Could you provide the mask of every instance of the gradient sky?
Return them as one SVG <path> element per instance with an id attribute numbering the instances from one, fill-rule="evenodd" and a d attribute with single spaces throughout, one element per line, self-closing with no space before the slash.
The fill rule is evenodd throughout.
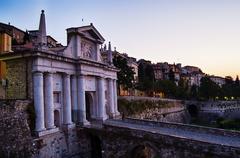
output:
<path id="1" fill-rule="evenodd" d="M 112 41 L 112 46 L 116 46 L 118 51 L 127 53 L 132 56 L 138 59 L 142 58 L 156 62 L 182 63 L 182 65 L 192 65 L 200 67 L 205 73 L 223 76 L 230 75 L 234 77 L 240 74 L 240 0 L 1 0 L 0 5 L 0 21 L 6 23 L 11 22 L 11 24 L 22 29 L 37 29 L 38 27 L 41 9 L 45 9 L 47 26 L 47 33 L 51 35 L 61 43 L 66 44 L 66 33 L 65 29 L 69 27 L 86 25 L 92 22 L 104 37 L 108 41 Z"/>

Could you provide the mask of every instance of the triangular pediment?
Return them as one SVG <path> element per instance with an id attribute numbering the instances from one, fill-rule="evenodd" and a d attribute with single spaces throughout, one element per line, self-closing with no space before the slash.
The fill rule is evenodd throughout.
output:
<path id="1" fill-rule="evenodd" d="M 82 34 L 83 35 L 88 38 L 97 40 L 102 43 L 105 41 L 105 40 L 95 27 L 92 25 L 88 25 L 90 26 L 86 26 L 80 27 L 78 28 L 78 32 Z"/>

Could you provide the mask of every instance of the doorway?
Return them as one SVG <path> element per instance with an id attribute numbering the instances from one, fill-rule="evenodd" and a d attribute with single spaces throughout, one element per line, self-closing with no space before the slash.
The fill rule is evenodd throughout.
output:
<path id="1" fill-rule="evenodd" d="M 93 98 L 90 92 L 86 92 L 85 94 L 86 106 L 86 119 L 89 121 L 91 121 L 92 117 L 91 118 L 92 112 L 91 112 L 93 109 L 92 110 L 93 106 Z"/>
<path id="2" fill-rule="evenodd" d="M 60 117 L 59 110 L 54 110 L 54 125 L 57 127 L 61 126 L 60 125 Z"/>

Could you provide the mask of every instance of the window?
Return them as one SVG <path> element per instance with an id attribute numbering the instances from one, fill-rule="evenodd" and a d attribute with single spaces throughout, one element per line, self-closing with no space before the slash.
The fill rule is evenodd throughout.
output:
<path id="1" fill-rule="evenodd" d="M 61 95 L 60 94 L 62 93 L 58 92 L 54 92 L 53 97 L 54 95 L 54 103 L 59 103 L 60 105 L 61 101 Z"/>

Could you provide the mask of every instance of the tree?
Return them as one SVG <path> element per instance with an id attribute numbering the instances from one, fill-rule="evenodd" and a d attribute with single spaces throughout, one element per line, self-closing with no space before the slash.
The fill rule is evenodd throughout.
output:
<path id="1" fill-rule="evenodd" d="M 218 96 L 221 95 L 220 92 L 220 87 L 207 76 L 205 78 L 204 76 L 201 80 L 201 82 L 199 90 L 200 97 L 204 99 L 213 99 Z"/>
<path id="2" fill-rule="evenodd" d="M 235 81 L 234 84 L 233 89 L 234 87 L 233 92 L 235 98 L 239 98 L 240 96 L 240 86 L 239 77 L 237 76 Z"/>
<path id="3" fill-rule="evenodd" d="M 169 80 L 174 82 L 175 81 L 175 77 L 172 67 L 169 71 L 168 78 L 169 76 Z"/>
<path id="4" fill-rule="evenodd" d="M 198 87 L 196 85 L 192 85 L 190 91 L 190 98 L 193 99 L 197 99 L 199 97 L 198 94 Z"/>
<path id="5" fill-rule="evenodd" d="M 164 93 L 166 97 L 173 98 L 175 98 L 176 97 L 177 87 L 175 83 L 176 82 L 173 82 L 169 80 L 160 80 L 156 82 L 155 87 L 156 85 L 155 90 L 158 92 L 162 92 Z"/>
<path id="6" fill-rule="evenodd" d="M 237 74 L 237 76 L 235 82 L 236 87 L 237 86 L 240 86 L 239 78 Z"/>
<path id="7" fill-rule="evenodd" d="M 124 89 L 131 88 L 133 87 L 134 74 L 135 74 L 132 67 L 128 66 L 127 61 L 127 59 L 119 55 L 113 58 L 113 62 L 114 66 L 118 68 L 121 71 L 117 72 L 118 82 L 118 89 L 120 92 L 120 85 L 122 85 Z"/>
<path id="8" fill-rule="evenodd" d="M 225 79 L 225 84 L 222 86 L 223 96 L 224 97 L 232 98 L 230 97 L 234 96 L 234 87 L 235 87 L 233 79 L 231 76 L 226 76 Z"/>
<path id="9" fill-rule="evenodd" d="M 181 78 L 178 83 L 176 95 L 177 98 L 186 99 L 189 97 L 189 88 L 187 83 Z"/>
<path id="10" fill-rule="evenodd" d="M 139 81 L 138 79 L 138 84 L 137 88 L 140 90 L 144 91 L 149 95 L 151 96 L 153 93 L 155 85 L 154 71 L 152 66 L 151 63 L 149 63 L 145 61 L 141 61 L 140 63 L 139 61 L 138 71 Z"/>

